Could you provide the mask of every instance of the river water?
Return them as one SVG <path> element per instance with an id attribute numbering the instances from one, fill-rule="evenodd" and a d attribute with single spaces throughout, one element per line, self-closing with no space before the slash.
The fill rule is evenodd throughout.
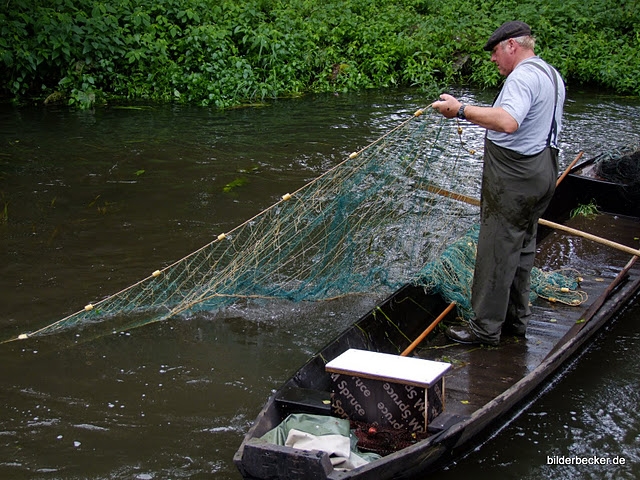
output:
<path id="1" fill-rule="evenodd" d="M 126 287 L 186 255 L 254 215 L 372 141 L 431 101 L 412 91 L 313 96 L 272 102 L 268 105 L 220 112 L 196 107 L 143 105 L 78 112 L 62 108 L 0 108 L 0 341 L 40 328 L 81 308 L 85 304 Z M 167 479 L 193 478 L 240 479 L 231 459 L 243 436 L 269 394 L 310 356 L 371 306 L 374 298 L 359 297 L 318 304 L 280 304 L 259 312 L 237 308 L 152 324 L 137 329 L 84 339 L 79 328 L 38 339 L 0 344 L 0 479 Z M 636 305 L 622 313 L 585 353 L 519 416 L 470 455 L 432 478 L 634 478 L 640 475 L 640 308 Z M 565 167 L 581 149 L 590 157 L 611 147 L 640 142 L 640 100 L 593 92 L 569 91 L 560 165 Z M 552 460 L 564 456 L 617 458 L 617 465 L 566 466 Z M 475 103 L 489 103 L 492 92 L 454 92 Z M 469 128 L 470 146 L 481 142 L 482 132 Z"/>

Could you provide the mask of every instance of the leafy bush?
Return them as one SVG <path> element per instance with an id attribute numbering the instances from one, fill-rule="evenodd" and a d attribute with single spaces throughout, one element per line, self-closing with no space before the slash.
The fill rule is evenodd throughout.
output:
<path id="1" fill-rule="evenodd" d="M 640 94 L 640 8 L 636 0 L 567 0 L 558 3 L 539 0 L 369 0 L 5 0 L 5 11 L 0 13 L 0 94 L 18 101 L 32 98 L 53 100 L 60 98 L 83 109 L 112 98 L 184 102 L 224 107 L 276 97 L 326 91 L 344 91 L 397 86 L 419 86 L 434 95 L 445 86 L 456 83 L 484 87 L 497 85 L 501 79 L 482 47 L 488 36 L 503 21 L 519 18 L 530 23 L 538 39 L 538 53 L 557 67 L 570 84 L 593 84 L 636 95 Z"/>

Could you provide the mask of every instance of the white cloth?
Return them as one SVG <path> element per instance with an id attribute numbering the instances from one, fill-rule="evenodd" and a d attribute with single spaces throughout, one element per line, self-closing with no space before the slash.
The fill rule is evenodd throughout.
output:
<path id="1" fill-rule="evenodd" d="M 345 470 L 351 470 L 367 463 L 366 460 L 351 452 L 349 438 L 341 435 L 323 435 L 317 436 L 295 429 L 290 429 L 284 446 L 287 446 L 307 451 L 316 450 L 328 453 L 334 469 Z"/>

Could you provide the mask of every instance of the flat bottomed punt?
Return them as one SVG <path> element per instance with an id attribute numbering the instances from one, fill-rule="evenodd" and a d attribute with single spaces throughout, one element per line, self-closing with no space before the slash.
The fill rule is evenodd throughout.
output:
<path id="1" fill-rule="evenodd" d="M 247 434 L 234 459 L 243 476 L 248 479 L 302 478 L 363 479 L 411 478 L 439 468 L 462 454 L 480 439 L 508 420 L 533 393 L 542 389 L 593 336 L 612 317 L 636 298 L 640 287 L 640 262 L 635 262 L 637 256 L 620 249 L 555 229 L 540 227 L 536 266 L 542 270 L 572 269 L 581 277 L 579 289 L 587 295 L 585 301 L 577 307 L 538 298 L 532 304 L 533 315 L 525 337 L 504 335 L 498 347 L 454 344 L 436 328 L 410 355 L 421 359 L 452 364 L 442 378 L 447 382 L 442 387 L 446 404 L 429 420 L 427 433 L 409 436 L 409 441 L 384 453 L 382 457 L 351 470 L 344 471 L 332 468 L 328 453 L 321 451 L 307 451 L 270 443 L 260 437 L 276 427 L 291 413 L 306 412 L 331 415 L 332 409 L 327 405 L 336 389 L 326 365 L 350 349 L 400 355 L 448 305 L 440 296 L 426 292 L 422 286 L 406 285 L 370 311 L 312 358 L 270 398 Z M 597 183 L 577 175 L 569 175 L 558 188 L 553 201 L 544 218 L 608 240 L 610 244 L 627 246 L 637 251 L 640 233 L 640 211 L 635 202 L 611 201 L 617 193 L 616 186 L 606 182 Z M 606 207 L 607 212 L 591 216 L 570 218 L 571 209 L 590 202 Z M 368 436 L 372 440 L 384 433 L 375 428 L 359 432 L 360 444 L 366 448 Z M 446 315 L 444 322 L 456 322 L 455 310 Z M 352 427 L 356 430 L 360 427 L 352 421 Z"/>

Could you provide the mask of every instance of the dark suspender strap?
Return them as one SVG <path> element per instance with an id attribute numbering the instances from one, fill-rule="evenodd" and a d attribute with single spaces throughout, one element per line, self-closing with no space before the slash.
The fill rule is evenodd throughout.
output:
<path id="1" fill-rule="evenodd" d="M 557 130 L 556 113 L 557 109 L 558 87 L 557 75 L 553 71 L 553 75 L 545 68 L 537 62 L 533 61 L 526 61 L 526 64 L 534 66 L 546 74 L 553 84 L 555 93 L 554 100 L 554 110 L 552 119 L 552 123 L 551 127 L 547 141 L 547 146 L 551 146 L 551 140 L 555 134 L 557 136 Z"/>

